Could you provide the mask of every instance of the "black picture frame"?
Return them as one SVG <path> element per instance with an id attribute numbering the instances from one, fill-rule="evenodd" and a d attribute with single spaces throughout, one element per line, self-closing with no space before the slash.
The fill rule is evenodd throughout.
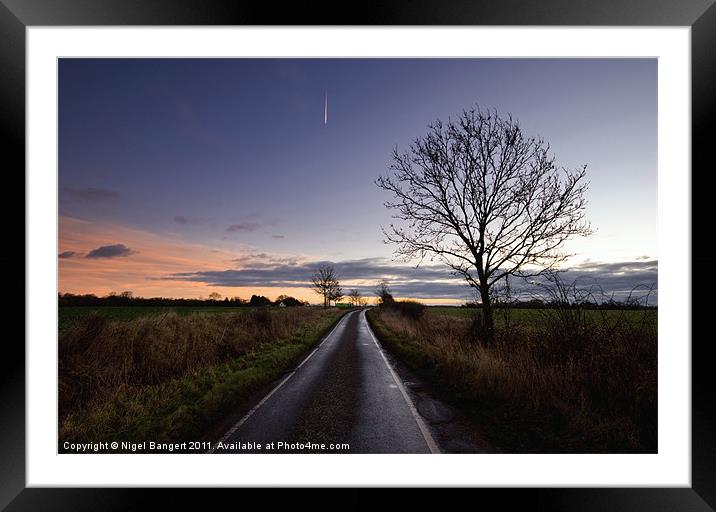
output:
<path id="1" fill-rule="evenodd" d="M 12 199 L 24 197 L 25 140 L 25 29 L 30 26 L 99 25 L 522 25 L 691 26 L 692 57 L 692 234 L 692 253 L 692 268 L 707 267 L 715 262 L 712 237 L 706 235 L 710 216 L 707 186 L 697 186 L 710 167 L 708 126 L 713 123 L 716 100 L 716 0 L 544 0 L 537 2 L 514 0 L 469 1 L 408 0 L 346 4 L 322 2 L 280 4 L 215 0 L 92 0 L 0 0 L 0 111 L 3 181 L 7 193 L 1 204 L 6 229 L 13 240 L 0 255 L 6 268 L 6 280 L 25 295 L 25 225 L 16 218 L 20 207 Z M 493 502 L 508 508 L 517 503 L 543 510 L 713 510 L 716 505 L 716 459 L 714 451 L 715 414 L 711 399 L 714 387 L 713 361 L 707 356 L 710 338 L 693 334 L 692 341 L 692 488 L 532 489 L 485 489 L 479 491 L 481 503 Z M 25 487 L 25 355 L 22 336 L 6 336 L 0 363 L 0 510 L 119 510 L 139 508 L 146 500 L 147 489 L 42 489 Z M 692 286 L 692 330 L 707 317 L 705 297 L 699 300 L 699 289 Z M 6 318 L 18 322 L 28 305 L 16 293 L 5 308 Z M 366 505 L 372 498 L 353 490 L 347 506 Z M 182 501 L 175 488 L 158 491 L 170 502 Z"/>

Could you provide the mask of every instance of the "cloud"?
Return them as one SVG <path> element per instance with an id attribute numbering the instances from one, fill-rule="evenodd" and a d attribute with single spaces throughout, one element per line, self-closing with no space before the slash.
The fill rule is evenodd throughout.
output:
<path id="1" fill-rule="evenodd" d="M 605 263 L 589 261 L 566 269 L 562 274 L 562 279 L 567 283 L 576 282 L 578 286 L 584 289 L 593 287 L 606 296 L 614 295 L 615 298 L 620 300 L 630 295 L 639 296 L 647 293 L 648 289 L 653 286 L 656 293 L 657 289 L 658 279 L 658 260 L 654 259 L 644 260 L 638 259 L 634 261 L 629 261 Z"/>
<path id="2" fill-rule="evenodd" d="M 283 235 L 272 235 L 272 238 L 275 239 L 285 239 L 285 236 Z"/>
<path id="3" fill-rule="evenodd" d="M 66 187 L 62 190 L 73 199 L 85 202 L 91 202 L 93 203 L 110 201 L 118 199 L 120 195 L 117 191 L 99 188 L 87 187 L 89 188 L 76 188 Z"/>
<path id="4" fill-rule="evenodd" d="M 283 257 L 261 253 L 252 253 L 235 259 L 241 268 L 211 271 L 184 272 L 171 274 L 161 279 L 198 282 L 213 286 L 240 287 L 307 287 L 314 272 L 322 265 L 333 265 L 343 282 L 362 281 L 350 284 L 350 288 L 356 288 L 366 295 L 372 294 L 376 283 L 382 280 L 389 280 L 396 295 L 429 298 L 465 298 L 470 296 L 469 288 L 462 281 L 451 276 L 449 270 L 443 266 L 429 266 L 417 268 L 405 265 L 393 265 L 389 261 L 379 258 L 372 258 L 339 262 L 325 261 L 306 262 L 294 257 Z"/>
<path id="5" fill-rule="evenodd" d="M 214 219 L 210 217 L 188 217 L 184 215 L 175 215 L 173 219 L 174 222 L 181 225 L 200 225 L 214 222 Z"/>
<path id="6" fill-rule="evenodd" d="M 249 252 L 231 260 L 237 263 L 241 269 L 272 269 L 281 266 L 287 266 L 292 267 L 297 265 L 303 261 L 302 258 L 290 255 L 284 255 L 270 254 L 263 252 Z"/>
<path id="7" fill-rule="evenodd" d="M 86 256 L 86 258 L 94 258 L 92 259 L 104 258 L 125 257 L 135 253 L 137 251 L 133 251 L 123 244 L 115 244 L 111 245 L 101 246 L 90 251 Z"/>
<path id="8" fill-rule="evenodd" d="M 62 259 L 66 259 L 76 257 L 80 256 L 78 255 L 80 254 L 74 251 L 65 251 L 58 254 L 58 258 Z"/>
<path id="9" fill-rule="evenodd" d="M 454 299 L 463 300 L 473 298 L 473 292 L 461 278 L 453 276 L 448 268 L 442 265 L 429 265 L 417 267 L 410 265 L 398 265 L 381 258 L 370 258 L 337 262 L 327 261 L 308 262 L 289 257 L 278 257 L 264 253 L 253 253 L 235 259 L 241 269 L 207 270 L 174 273 L 158 279 L 204 283 L 209 286 L 240 287 L 309 287 L 312 274 L 322 265 L 333 265 L 344 287 L 356 288 L 365 295 L 372 295 L 376 282 L 387 280 L 396 296 L 429 299 Z M 623 298 L 635 290 L 637 294 L 646 292 L 646 288 L 657 284 L 657 260 L 606 263 L 586 262 L 565 270 L 561 276 L 564 281 L 570 283 L 576 280 L 580 287 L 598 287 L 607 295 Z M 534 278 L 528 281 L 514 279 L 512 285 L 515 296 L 526 297 L 540 293 L 540 284 L 545 284 L 545 278 Z"/>
<path id="10" fill-rule="evenodd" d="M 252 232 L 256 230 L 260 227 L 260 224 L 256 222 L 240 222 L 242 223 L 234 224 L 230 225 L 226 230 L 228 232 L 241 232 L 245 231 Z"/>

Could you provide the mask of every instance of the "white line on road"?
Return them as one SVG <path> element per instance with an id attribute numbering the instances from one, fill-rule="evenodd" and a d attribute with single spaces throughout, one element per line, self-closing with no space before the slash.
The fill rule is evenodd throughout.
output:
<path id="1" fill-rule="evenodd" d="M 334 327 L 304 360 L 280 382 L 236 423 L 231 427 L 221 439 L 214 444 L 207 454 L 214 453 L 217 446 L 230 438 L 275 392 L 277 392 L 315 353 L 333 334 L 336 329 L 350 316 L 355 312 L 351 312 L 343 316 L 340 320 Z"/>
<path id="2" fill-rule="evenodd" d="M 432 453 L 440 453 L 440 449 L 432 436 L 429 429 L 420 416 L 415 406 L 409 396 L 401 381 L 393 369 L 384 353 L 383 349 L 371 329 L 366 317 L 366 309 L 361 312 L 367 328 L 381 356 L 394 380 L 418 426 L 424 439 Z"/>

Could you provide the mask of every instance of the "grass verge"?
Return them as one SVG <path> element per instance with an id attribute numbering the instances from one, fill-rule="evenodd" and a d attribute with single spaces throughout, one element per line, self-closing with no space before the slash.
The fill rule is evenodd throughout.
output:
<path id="1" fill-rule="evenodd" d="M 615 323 L 615 314 L 607 315 L 603 324 L 590 318 L 566 331 L 549 315 L 541 322 L 499 331 L 494 347 L 485 348 L 471 340 L 471 319 L 433 314 L 412 318 L 395 309 L 380 307 L 368 312 L 367 317 L 373 330 L 387 350 L 432 385 L 440 398 L 464 412 L 488 440 L 505 452 L 524 453 L 655 453 L 657 448 L 656 409 L 656 328 L 650 317 L 643 323 L 628 315 Z"/>
<path id="2" fill-rule="evenodd" d="M 291 313 L 264 310 L 248 314 L 206 315 L 197 314 L 182 316 L 172 313 L 120 322 L 99 316 L 88 316 L 60 338 L 59 438 L 61 451 L 64 442 L 141 441 L 173 442 L 197 440 L 209 428 L 242 403 L 297 364 L 341 318 L 346 311 L 296 308 Z"/>

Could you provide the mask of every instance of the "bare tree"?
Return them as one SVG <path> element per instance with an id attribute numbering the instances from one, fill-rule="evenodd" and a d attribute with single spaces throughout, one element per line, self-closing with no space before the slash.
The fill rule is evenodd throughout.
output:
<path id="1" fill-rule="evenodd" d="M 387 282 L 388 281 L 382 281 L 377 285 L 375 293 L 378 298 L 379 304 L 392 304 L 394 301 L 391 290 Z"/>
<path id="2" fill-rule="evenodd" d="M 361 297 L 359 290 L 355 289 L 351 289 L 353 290 L 350 290 L 348 295 L 352 304 L 356 307 L 360 305 Z"/>
<path id="3" fill-rule="evenodd" d="M 422 262 L 426 257 L 442 261 L 476 290 L 482 300 L 482 341 L 488 345 L 493 338 L 494 326 L 491 304 L 491 286 L 507 275 L 527 277 L 552 269 L 570 255 L 560 251 L 564 242 L 573 235 L 588 235 L 592 229 L 584 220 L 586 181 L 586 165 L 574 171 L 556 167 L 554 156 L 549 154 L 550 147 L 542 138 L 525 136 L 516 120 L 509 115 L 501 118 L 495 110 L 485 111 L 476 106 L 445 123 L 438 120 L 429 126 L 427 135 L 416 138 L 404 154 L 394 150 L 389 174 L 378 179 L 375 184 L 393 194 L 393 200 L 385 203 L 404 224 L 383 229 L 388 242 L 397 244 L 396 253 L 406 259 Z"/>
<path id="4" fill-rule="evenodd" d="M 213 293 L 209 294 L 209 299 L 212 300 L 219 300 L 223 297 L 222 296 L 220 293 L 216 292 L 211 292 Z"/>
<path id="5" fill-rule="evenodd" d="M 344 296 L 343 290 L 339 284 L 336 284 L 331 290 L 329 296 L 329 306 L 331 301 L 335 302 L 333 303 L 335 304 L 343 298 Z"/>
<path id="6" fill-rule="evenodd" d="M 324 301 L 324 307 L 330 306 L 330 302 L 340 300 L 343 295 L 337 276 L 333 267 L 329 265 L 325 265 L 320 267 L 312 277 L 312 285 L 314 292 L 322 296 Z"/>

